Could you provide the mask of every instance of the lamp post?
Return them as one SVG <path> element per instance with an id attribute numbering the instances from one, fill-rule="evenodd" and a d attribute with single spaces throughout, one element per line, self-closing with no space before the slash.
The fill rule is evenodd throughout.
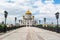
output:
<path id="1" fill-rule="evenodd" d="M 4 24 L 4 21 L 2 21 L 2 24 Z"/>
<path id="2" fill-rule="evenodd" d="M 44 27 L 46 30 L 46 18 L 44 18 Z"/>
<path id="3" fill-rule="evenodd" d="M 19 22 L 20 24 L 20 19 Z"/>
<path id="4" fill-rule="evenodd" d="M 42 20 L 39 20 L 39 25 L 41 21 Z"/>
<path id="5" fill-rule="evenodd" d="M 46 24 L 46 18 L 44 18 L 44 24 Z"/>
<path id="6" fill-rule="evenodd" d="M 7 30 L 6 21 L 8 13 L 7 11 L 4 11 L 5 23 L 4 32 L 8 31 Z"/>
<path id="7" fill-rule="evenodd" d="M 22 20 L 19 20 L 19 27 L 20 25 L 20 21 Z"/>
<path id="8" fill-rule="evenodd" d="M 15 25 L 16 27 L 16 23 L 17 17 L 15 17 Z"/>
<path id="9" fill-rule="evenodd" d="M 46 26 L 46 18 L 44 18 L 44 26 Z"/>
<path id="10" fill-rule="evenodd" d="M 55 14 L 57 21 L 57 27 L 56 31 L 59 32 L 58 25 L 59 27 L 58 22 L 59 16 L 59 12 L 55 13 Z"/>

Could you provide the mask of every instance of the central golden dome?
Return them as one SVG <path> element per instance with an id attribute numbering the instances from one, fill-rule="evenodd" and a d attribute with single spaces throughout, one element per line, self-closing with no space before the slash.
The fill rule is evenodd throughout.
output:
<path id="1" fill-rule="evenodd" d="M 31 12 L 29 10 L 25 13 L 31 15 Z"/>

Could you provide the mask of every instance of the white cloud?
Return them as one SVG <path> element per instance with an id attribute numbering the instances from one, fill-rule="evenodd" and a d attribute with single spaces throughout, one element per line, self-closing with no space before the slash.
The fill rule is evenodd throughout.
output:
<path id="1" fill-rule="evenodd" d="M 4 14 L 4 9 L 0 9 L 0 14 Z"/>
<path id="2" fill-rule="evenodd" d="M 4 18 L 1 14 L 0 17 L 0 22 L 4 21 Z"/>
<path id="3" fill-rule="evenodd" d="M 54 0 L 45 0 L 45 4 L 44 3 L 42 3 L 42 0 L 38 0 L 35 2 L 35 0 L 11 0 L 14 1 L 14 3 L 9 3 L 9 2 L 7 2 L 6 0 L 0 0 L 1 2 L 0 2 L 0 14 L 5 12 L 3 12 L 5 10 L 9 11 L 9 13 L 10 15 L 8 15 L 7 21 L 10 21 L 11 22 L 12 21 L 13 24 L 14 18 L 17 15 L 17 17 L 18 17 L 18 15 L 20 15 L 20 17 L 18 18 L 18 21 L 19 19 L 22 19 L 23 14 L 24 15 L 24 13 L 23 10 L 27 11 L 29 8 L 30 10 L 35 15 L 36 18 L 34 18 L 39 20 L 40 19 L 43 20 L 44 17 L 47 17 L 47 18 L 53 18 L 53 19 L 55 18 L 55 13 L 58 11 L 60 12 L 60 4 L 58 5 L 53 4 L 54 3 Z M 3 17 L 0 16 L 1 18 L 0 21 L 4 20 Z M 33 6 L 37 6 L 37 8 L 34 8 Z M 13 9 L 18 9 L 18 10 L 13 10 Z M 15 13 L 16 15 L 14 15 Z M 13 13 L 13 16 L 12 13 Z M 13 11 L 11 12 L 11 11 Z M 21 10 L 22 10 L 22 11 Z M 17 12 L 16 11 L 17 11 Z M 16 13 L 15 12 L 16 12 Z M 60 20 L 60 19 L 59 20 Z M 49 20 L 48 21 L 49 21 Z"/>
<path id="4" fill-rule="evenodd" d="M 27 0 L 13 0 L 17 3 L 23 3 Z"/>
<path id="5" fill-rule="evenodd" d="M 45 3 L 54 3 L 54 0 L 45 0 Z"/>
<path id="6" fill-rule="evenodd" d="M 15 23 L 15 18 L 16 16 L 18 20 L 18 15 L 8 15 L 7 18 L 8 23 L 7 21 L 8 24 L 10 21 L 10 24 L 13 23 L 11 24 Z"/>

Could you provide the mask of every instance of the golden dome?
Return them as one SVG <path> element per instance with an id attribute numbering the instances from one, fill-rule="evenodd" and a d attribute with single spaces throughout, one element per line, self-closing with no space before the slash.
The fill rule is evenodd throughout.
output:
<path id="1" fill-rule="evenodd" d="M 29 10 L 25 13 L 31 15 L 31 12 Z"/>
<path id="2" fill-rule="evenodd" d="M 26 16 L 23 16 L 23 20 L 25 17 Z"/>
<path id="3" fill-rule="evenodd" d="M 31 17 L 34 18 L 34 16 Z"/>

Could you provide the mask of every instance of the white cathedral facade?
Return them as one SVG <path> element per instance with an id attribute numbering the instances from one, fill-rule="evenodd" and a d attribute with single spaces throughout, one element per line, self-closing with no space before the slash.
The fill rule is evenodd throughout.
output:
<path id="1" fill-rule="evenodd" d="M 36 25 L 37 23 L 37 21 L 33 18 L 35 17 L 31 15 L 33 14 L 28 10 L 23 17 L 23 18 L 20 23 L 20 25 L 24 25 L 29 27 L 30 26 Z"/>

